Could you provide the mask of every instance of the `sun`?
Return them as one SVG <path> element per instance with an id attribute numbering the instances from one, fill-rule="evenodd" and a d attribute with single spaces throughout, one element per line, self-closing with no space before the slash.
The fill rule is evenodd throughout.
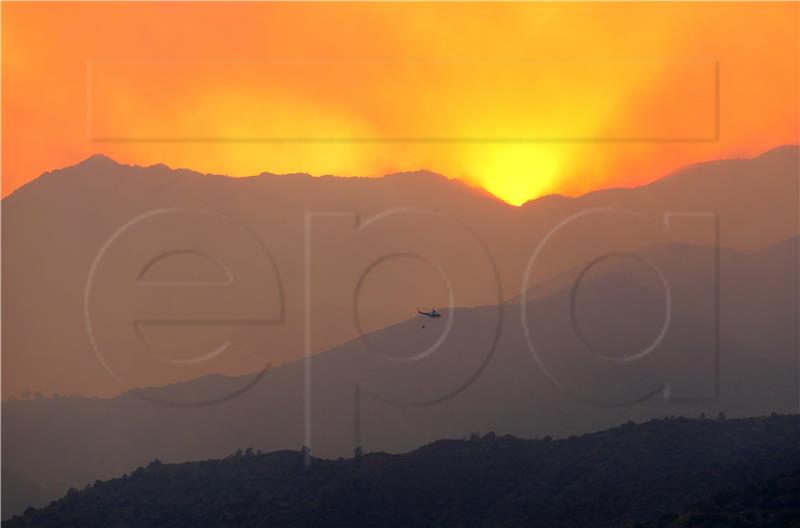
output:
<path id="1" fill-rule="evenodd" d="M 472 167 L 474 172 L 468 173 L 472 183 L 483 188 L 495 196 L 510 204 L 518 206 L 536 197 L 556 192 L 567 161 L 567 149 L 562 145 L 523 144 L 498 144 L 479 146 L 468 151 L 466 166 Z"/>

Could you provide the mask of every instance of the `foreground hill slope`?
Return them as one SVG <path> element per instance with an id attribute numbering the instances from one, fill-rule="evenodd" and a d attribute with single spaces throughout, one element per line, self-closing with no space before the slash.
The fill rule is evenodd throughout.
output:
<path id="1" fill-rule="evenodd" d="M 707 500 L 693 506 L 677 516 L 668 515 L 649 526 L 661 528 L 679 528 L 717 526 L 735 526 L 739 528 L 795 528 L 800 525 L 800 471 L 788 472 L 741 489 L 732 489 L 724 491 Z"/>
<path id="2" fill-rule="evenodd" d="M 151 463 L 127 476 L 95 484 L 82 491 L 71 490 L 64 498 L 41 510 L 31 510 L 3 525 L 11 527 L 130 526 L 144 527 L 301 526 L 401 526 L 610 527 L 657 520 L 667 512 L 681 510 L 731 487 L 740 487 L 800 468 L 800 416 L 776 416 L 736 420 L 667 418 L 637 425 L 632 423 L 601 432 L 559 440 L 526 440 L 490 434 L 469 440 L 442 440 L 402 455 L 370 454 L 354 459 L 328 460 L 313 458 L 306 469 L 301 452 L 284 451 L 265 454 L 240 453 L 224 459 L 178 464 Z"/>

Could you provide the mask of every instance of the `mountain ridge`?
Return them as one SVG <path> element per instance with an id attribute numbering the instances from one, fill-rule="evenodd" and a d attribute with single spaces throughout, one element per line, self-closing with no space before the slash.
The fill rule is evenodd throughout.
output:
<path id="1" fill-rule="evenodd" d="M 773 282 L 755 283 L 762 269 L 797 270 L 798 246 L 788 243 L 763 250 L 766 256 L 721 250 L 722 285 L 739 285 L 738 289 L 723 289 L 718 398 L 713 397 L 712 343 L 707 335 L 713 313 L 704 311 L 702 263 L 715 253 L 713 248 L 688 246 L 653 247 L 642 253 L 672 275 L 677 267 L 699 270 L 697 276 L 684 276 L 673 284 L 673 300 L 680 309 L 674 314 L 671 330 L 654 354 L 620 369 L 593 357 L 598 353 L 614 356 L 651 339 L 660 315 L 658 283 L 643 270 L 632 274 L 626 259 L 586 279 L 578 312 L 591 314 L 582 326 L 597 351 L 585 350 L 558 315 L 568 306 L 569 288 L 542 286 L 529 293 L 527 324 L 532 323 L 539 359 L 559 378 L 556 384 L 538 367 L 523 334 L 519 299 L 508 300 L 502 312 L 490 305 L 444 312 L 455 320 L 450 337 L 426 360 L 405 364 L 387 360 L 424 349 L 436 340 L 441 327 L 413 317 L 311 356 L 312 386 L 304 393 L 306 360 L 298 359 L 273 366 L 258 379 L 259 372 L 236 376 L 211 374 L 181 383 L 145 387 L 110 399 L 62 398 L 3 402 L 3 457 L 20 473 L 57 491 L 128 471 L 156 457 L 170 462 L 221 456 L 243 443 L 268 451 L 290 448 L 303 442 L 304 404 L 310 393 L 315 452 L 325 456 L 341 456 L 353 450 L 353 387 L 361 386 L 362 443 L 367 448 L 398 453 L 437 438 L 466 435 L 471 430 L 494 430 L 501 434 L 570 436 L 630 419 L 641 420 L 667 414 L 694 415 L 722 410 L 733 416 L 797 410 L 797 296 L 787 272 L 772 273 Z M 595 318 L 604 316 L 609 298 L 615 298 L 616 314 L 635 314 L 636 323 L 620 342 L 618 315 L 608 322 L 610 334 L 598 333 Z M 424 400 L 445 397 L 478 372 L 465 388 L 439 404 L 407 407 L 384 403 L 370 394 L 389 400 Z M 631 400 L 665 382 L 671 382 L 674 397 L 696 397 L 696 402 L 674 402 L 660 393 L 644 401 Z M 495 352 L 489 352 L 492 331 L 498 321 L 504 329 Z M 98 437 L 85 433 L 99 428 L 105 433 Z M 609 407 L 603 401 L 622 402 Z"/>
<path id="2" fill-rule="evenodd" d="M 301 172 L 276 173 L 265 171 L 253 175 L 233 176 L 220 173 L 206 173 L 186 167 L 173 167 L 162 162 L 148 165 L 143 165 L 120 162 L 105 154 L 98 152 L 76 163 L 47 171 L 27 184 L 34 182 L 41 177 L 66 170 L 96 166 L 113 166 L 140 169 L 161 168 L 200 176 L 224 178 L 234 180 L 256 179 L 262 177 L 291 177 L 366 180 L 397 179 L 407 177 L 432 177 L 436 180 L 458 183 L 467 188 L 492 197 L 495 200 L 513 208 L 521 208 L 528 207 L 538 202 L 564 199 L 569 200 L 582 198 L 597 192 L 641 189 L 671 178 L 682 177 L 687 173 L 711 164 L 729 161 L 749 161 L 785 155 L 797 155 L 800 145 L 786 144 L 771 148 L 757 155 L 749 157 L 709 160 L 693 163 L 669 172 L 649 182 L 634 186 L 606 187 L 571 196 L 558 193 L 547 194 L 530 199 L 517 206 L 506 202 L 480 186 L 470 185 L 457 178 L 451 178 L 438 172 L 427 169 L 407 170 L 392 172 L 376 176 L 345 176 L 325 173 L 317 175 Z M 25 186 L 23 185 L 2 199 L 4 200 Z"/>
<path id="3" fill-rule="evenodd" d="M 459 440 L 439 440 L 402 454 L 368 453 L 345 459 L 311 458 L 308 466 L 305 451 L 285 450 L 262 454 L 243 448 L 223 459 L 166 464 L 156 460 L 125 475 L 105 482 L 99 480 L 82 491 L 72 489 L 61 499 L 40 510 L 30 509 L 6 523 L 10 527 L 88 526 L 193 526 L 197 528 L 232 525 L 245 526 L 429 526 L 620 527 L 639 522 L 652 522 L 723 491 L 800 469 L 800 415 L 776 415 L 743 419 L 692 419 L 667 417 L 638 424 L 631 422 L 605 430 L 565 439 L 523 439 L 489 433 Z"/>
<path id="4" fill-rule="evenodd" d="M 642 247 L 671 242 L 707 245 L 714 243 L 714 229 L 720 246 L 750 253 L 798 234 L 798 147 L 782 147 L 750 161 L 733 160 L 719 171 L 714 164 L 697 166 L 698 178 L 670 179 L 656 186 L 604 191 L 577 198 L 545 197 L 522 208 L 512 207 L 445 178 L 435 177 L 436 185 L 410 177 L 374 179 L 272 177 L 236 179 L 223 176 L 202 177 L 193 171 L 122 166 L 100 156 L 88 162 L 111 167 L 93 171 L 80 167 L 55 172 L 4 199 L 2 211 L 3 257 L 4 360 L 3 397 L 37 391 L 109 396 L 133 387 L 163 385 L 213 372 L 236 375 L 264 368 L 247 353 L 223 354 L 218 361 L 184 368 L 130 369 L 131 381 L 120 384 L 100 365 L 87 336 L 84 300 L 89 273 L 101 250 L 120 229 L 160 211 L 211 211 L 246 233 L 268 250 L 284 291 L 285 321 L 264 331 L 236 332 L 236 344 L 247 350 L 266 350 L 273 361 L 282 363 L 301 357 L 304 344 L 305 227 L 309 213 L 335 211 L 339 217 L 321 217 L 322 233 L 311 232 L 315 266 L 310 275 L 316 285 L 310 313 L 315 321 L 340 320 L 340 314 L 353 312 L 353 293 L 363 271 L 380 257 L 398 253 L 418 255 L 435 267 L 395 260 L 374 269 L 367 278 L 358 301 L 367 331 L 406 319 L 418 305 L 445 307 L 449 302 L 446 285 L 435 269 L 443 270 L 452 285 L 455 306 L 495 305 L 605 254 L 634 252 Z M 359 335 L 351 320 L 316 326 L 311 353 L 326 351 Z M 139 242 L 125 250 L 130 257 L 147 259 L 152 247 L 148 241 L 167 237 L 171 229 L 144 221 Z M 171 334 L 156 342 L 166 350 L 188 346 L 185 336 Z M 238 245 L 222 258 L 238 262 L 256 262 Z M 109 273 L 126 264 L 126 259 L 102 260 Z M 666 213 L 687 211 L 665 230 Z M 547 246 L 530 274 L 532 258 L 546 239 Z M 100 288 L 99 307 L 115 301 Z M 189 261 L 172 266 L 191 276 Z M 136 346 L 115 346 L 111 347 L 132 355 Z M 163 223 L 175 217 L 162 213 Z"/>
<path id="5" fill-rule="evenodd" d="M 734 417 L 798 409 L 798 274 L 797 147 L 752 160 L 699 166 L 699 178 L 679 178 L 651 188 L 613 190 L 576 199 L 552 198 L 524 208 L 505 206 L 448 183 L 433 185 L 410 178 L 357 180 L 306 177 L 233 180 L 155 166 L 147 169 L 109 165 L 109 170 L 65 170 L 77 179 L 49 177 L 3 201 L 3 397 L 41 392 L 124 398 L 111 399 L 58 398 L 3 402 L 3 458 L 25 478 L 57 491 L 128 471 L 156 457 L 171 461 L 223 456 L 240 441 L 268 450 L 297 447 L 303 440 L 305 418 L 314 424 L 314 451 L 327 457 L 353 452 L 353 387 L 361 388 L 362 444 L 369 448 L 398 452 L 442 437 L 463 435 L 475 429 L 528 436 L 542 433 L 569 436 L 632 419 L 723 410 Z M 144 224 L 133 243 L 119 246 L 89 304 L 94 329 L 120 328 L 95 349 L 87 336 L 85 300 L 90 269 L 110 237 L 129 221 L 174 208 L 215 212 L 269 248 L 284 291 L 285 322 L 257 332 L 246 326 L 146 334 L 161 357 L 225 340 L 238 345 L 206 362 L 168 364 L 128 337 L 124 316 L 142 316 L 119 299 L 137 285 L 121 281 L 153 258 L 150 239 L 177 249 L 203 249 L 205 241 L 218 242 L 219 229 L 208 225 L 173 239 L 173 224 Z M 647 261 L 660 267 L 668 279 L 673 310 L 668 333 L 642 360 L 617 362 L 652 342 L 664 315 L 664 288 Z M 441 278 L 412 259 L 365 274 L 372 262 L 398 252 L 416 254 L 444 269 L 455 293 L 451 304 Z M 278 299 L 266 274 L 235 297 L 242 306 L 263 309 L 264 300 Z M 315 259 L 305 260 L 306 218 L 315 211 L 340 211 L 312 240 Z M 260 262 L 244 244 L 212 255 L 229 263 Z M 447 317 L 434 323 L 411 317 L 418 306 L 437 306 Z M 587 269 L 572 316 L 569 308 L 577 270 Z M 407 361 L 434 345 L 452 319 L 447 338 L 421 361 Z M 191 279 L 193 270 L 184 259 L 167 268 Z M 684 231 L 675 217 L 665 233 L 665 214 L 686 211 Z M 312 389 L 306 394 L 305 350 L 311 354 Z M 306 264 L 316 293 L 306 311 Z M 714 262 L 719 261 L 718 313 L 714 311 Z M 432 210 L 436 215 L 387 215 L 387 211 Z M 269 364 L 263 378 L 243 393 L 236 392 Z M 591 216 L 598 211 L 630 211 L 633 215 Z M 115 369 L 115 379 L 98 360 L 98 353 Z M 211 297 L 193 305 L 215 307 L 218 300 Z M 311 317 L 313 332 L 305 333 L 305 317 Z M 550 239 L 567 222 L 573 228 Z M 355 301 L 356 284 L 364 277 L 363 287 Z M 139 388 L 150 401 L 127 391 Z M 525 311 L 516 296 L 526 292 Z M 355 328 L 354 306 L 363 324 Z M 181 302 L 182 289 L 168 298 Z"/>

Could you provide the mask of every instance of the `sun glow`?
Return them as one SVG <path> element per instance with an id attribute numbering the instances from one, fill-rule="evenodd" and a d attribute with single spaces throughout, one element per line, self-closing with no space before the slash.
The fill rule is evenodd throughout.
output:
<path id="1" fill-rule="evenodd" d="M 513 205 L 520 205 L 532 198 L 559 191 L 559 179 L 568 156 L 566 149 L 550 145 L 501 145 L 475 149 L 470 153 L 466 165 L 475 167 L 474 183 Z"/>
<path id="2" fill-rule="evenodd" d="M 781 143 L 798 143 L 798 4 L 570 3 L 357 3 L 75 3 L 2 3 L 3 196 L 47 170 L 69 165 L 100 151 L 124 163 L 167 165 L 241 177 L 269 171 L 375 177 L 392 171 L 429 169 L 479 186 L 513 205 L 549 193 L 575 194 L 604 187 L 642 184 L 686 163 L 734 154 L 755 154 Z"/>

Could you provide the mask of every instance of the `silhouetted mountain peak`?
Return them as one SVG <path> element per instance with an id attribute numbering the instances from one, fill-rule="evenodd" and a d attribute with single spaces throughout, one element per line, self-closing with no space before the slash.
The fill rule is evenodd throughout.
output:
<path id="1" fill-rule="evenodd" d="M 74 167 L 93 168 L 114 166 L 115 167 L 123 165 L 102 153 L 96 153 L 75 165 Z"/>
<path id="2" fill-rule="evenodd" d="M 675 170 L 643 187 L 645 188 L 652 187 L 665 183 L 683 179 L 690 180 L 697 177 L 707 178 L 721 175 L 729 179 L 735 177 L 727 170 L 743 163 L 754 162 L 761 163 L 768 167 L 773 166 L 778 167 L 797 166 L 800 153 L 800 145 L 784 145 L 773 148 L 758 155 L 749 158 L 732 156 L 728 158 L 702 161 L 684 166 Z"/>
<path id="3" fill-rule="evenodd" d="M 778 146 L 764 152 L 760 155 L 756 157 L 760 159 L 800 157 L 800 145 L 792 144 Z"/>
<path id="4" fill-rule="evenodd" d="M 559 194 L 549 194 L 527 201 L 520 206 L 524 208 L 534 206 L 541 206 L 565 203 L 566 202 L 572 199 L 572 198 Z"/>

